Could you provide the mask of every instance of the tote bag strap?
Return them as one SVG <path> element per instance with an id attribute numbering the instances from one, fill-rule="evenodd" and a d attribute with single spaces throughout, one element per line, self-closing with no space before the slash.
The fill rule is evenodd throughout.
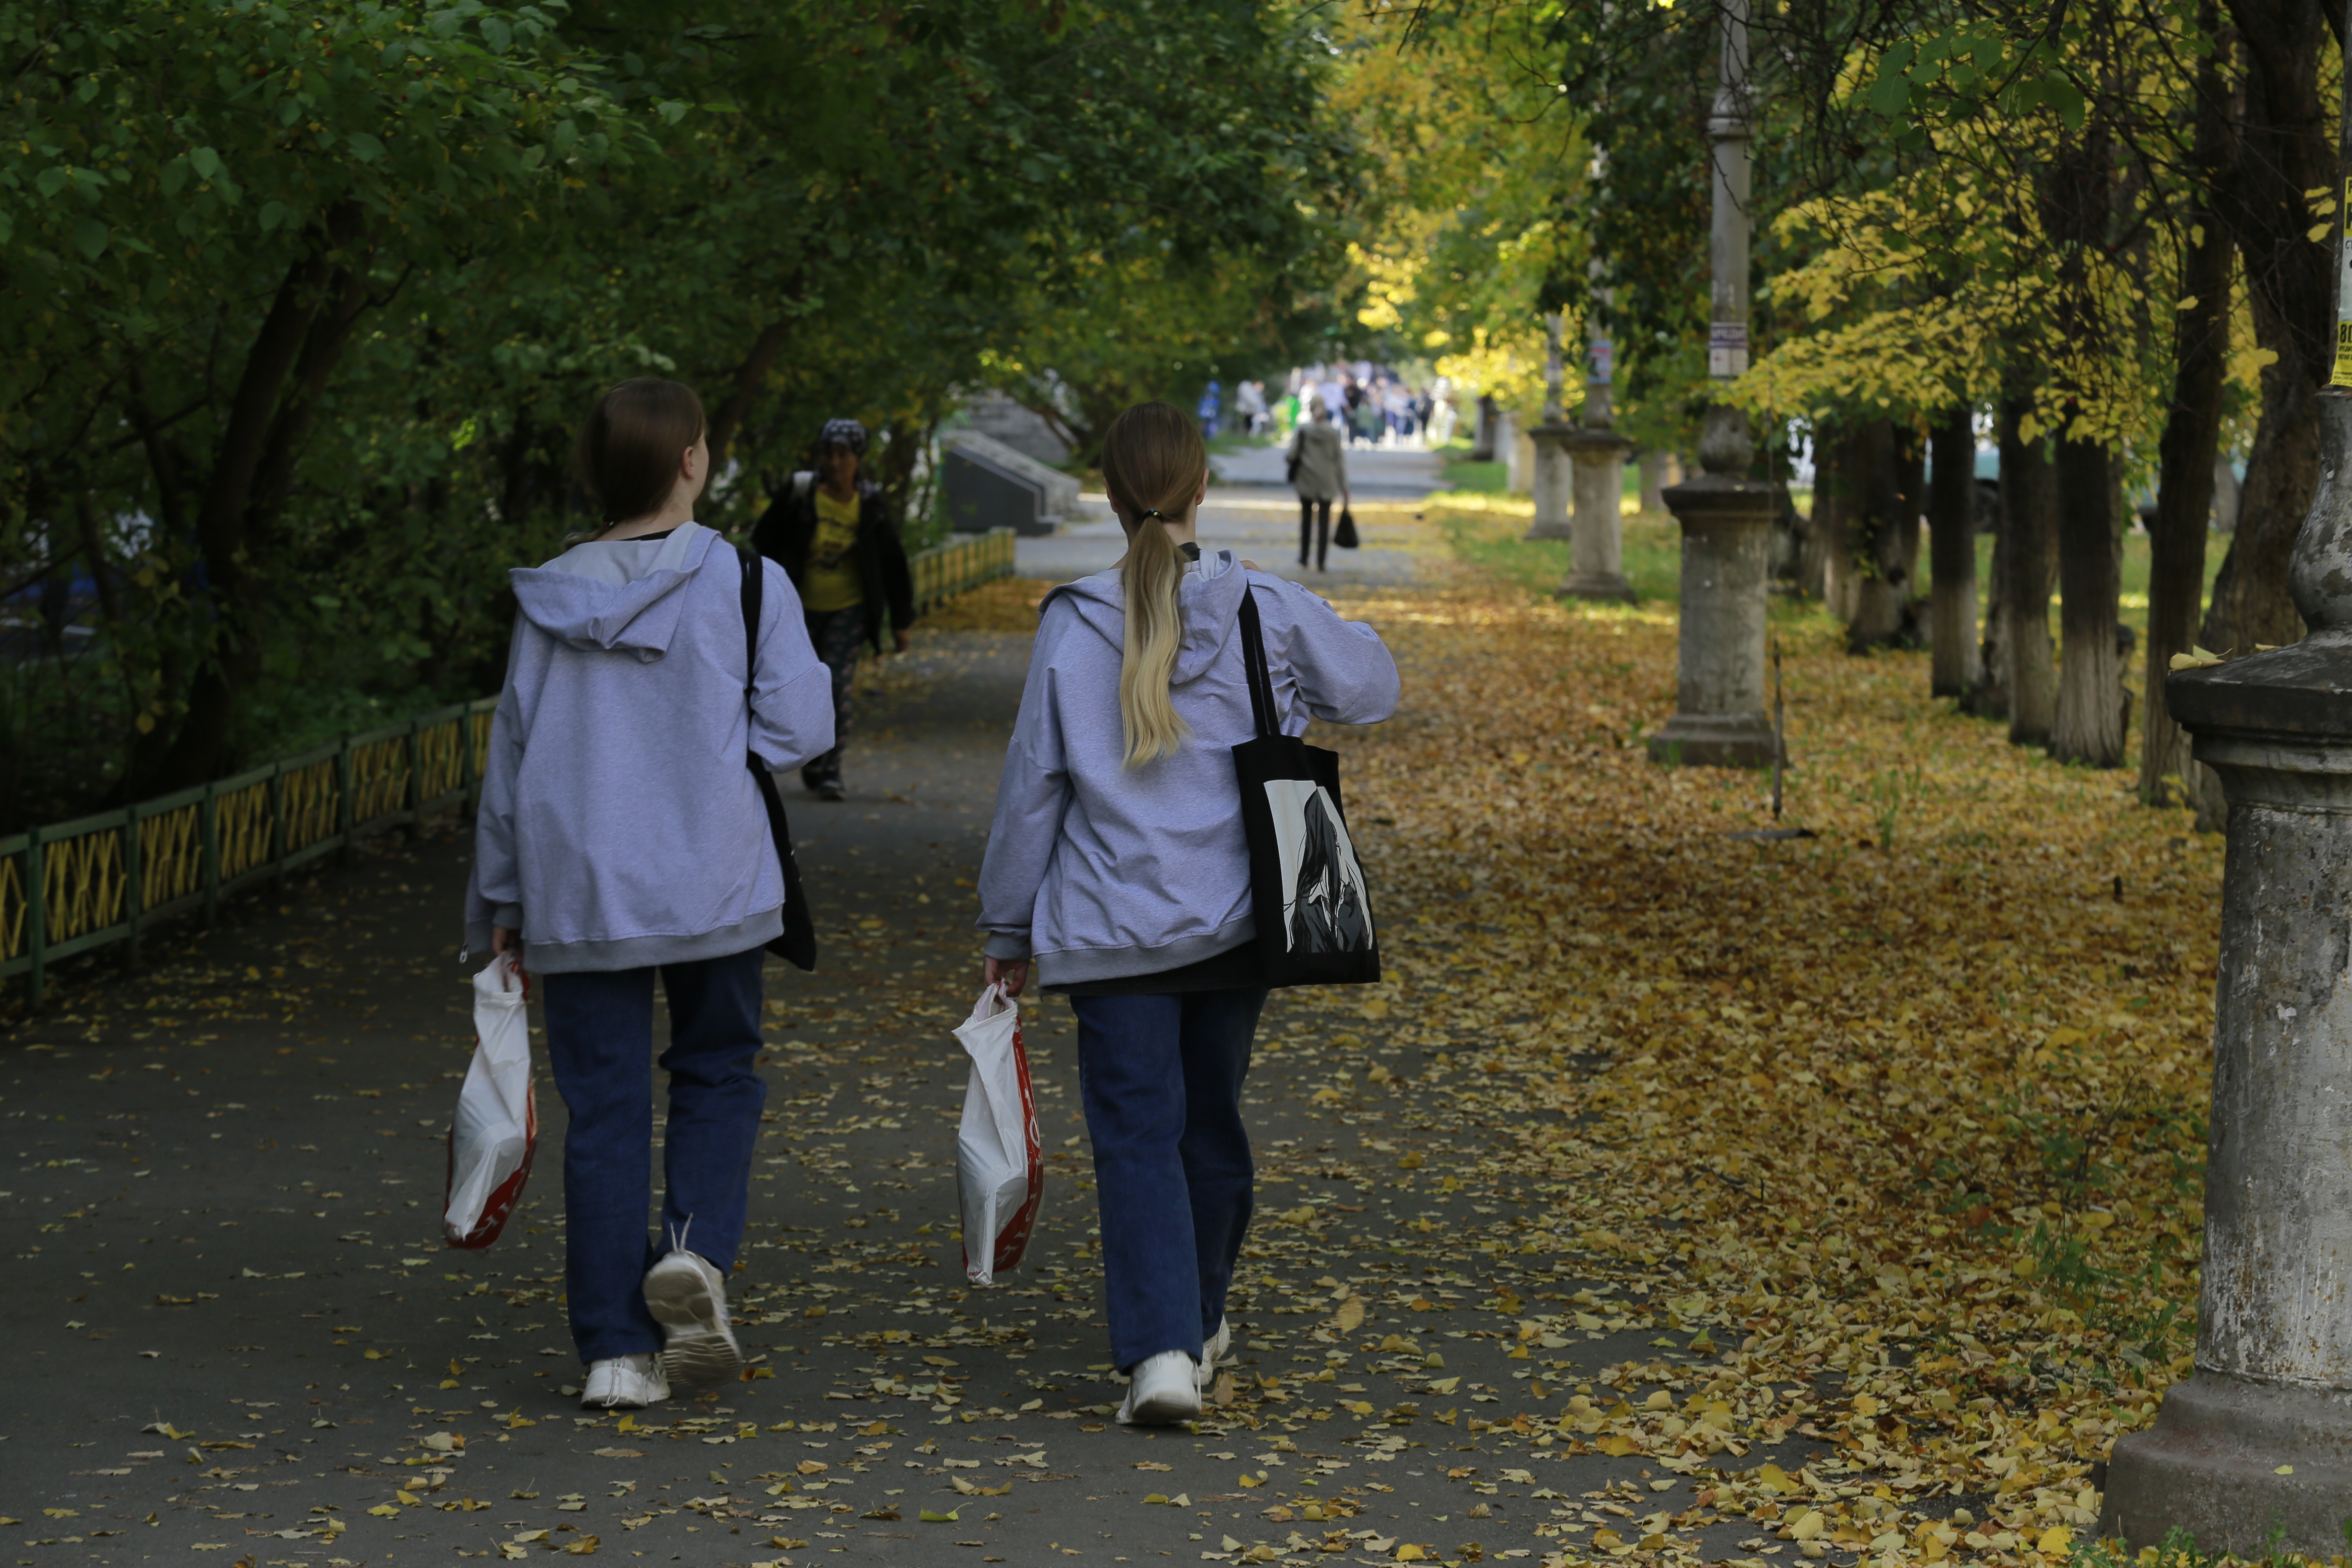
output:
<path id="1" fill-rule="evenodd" d="M 737 552 L 741 571 L 740 605 L 746 637 L 746 665 L 744 684 L 747 704 L 755 688 L 758 631 L 763 612 L 763 570 L 758 554 L 748 547 L 738 545 Z"/>
<path id="2" fill-rule="evenodd" d="M 1272 739 L 1279 734 L 1272 683 L 1262 636 L 1261 623 L 1253 590 L 1246 586 L 1238 616 L 1244 647 L 1245 669 L 1257 736 L 1261 739 Z"/>

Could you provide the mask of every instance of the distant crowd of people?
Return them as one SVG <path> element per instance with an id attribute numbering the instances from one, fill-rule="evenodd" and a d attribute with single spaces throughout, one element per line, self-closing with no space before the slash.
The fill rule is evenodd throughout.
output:
<path id="1" fill-rule="evenodd" d="M 1232 433 L 1286 438 L 1308 422 L 1313 409 L 1319 405 L 1346 446 L 1372 447 L 1442 443 L 1451 432 L 1452 412 L 1443 377 L 1433 386 L 1415 385 L 1366 361 L 1350 364 L 1315 365 L 1292 372 L 1286 385 L 1275 394 L 1263 380 L 1244 380 L 1234 388 L 1229 408 L 1221 382 L 1210 382 L 1196 408 L 1205 437 Z"/>

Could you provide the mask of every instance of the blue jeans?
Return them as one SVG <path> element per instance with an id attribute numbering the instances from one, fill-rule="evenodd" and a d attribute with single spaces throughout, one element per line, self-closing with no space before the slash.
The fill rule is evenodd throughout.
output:
<path id="1" fill-rule="evenodd" d="M 679 1239 L 729 1274 L 744 1226 L 751 1163 L 759 1134 L 766 1086 L 753 1066 L 760 1047 L 762 950 L 659 968 L 671 1019 L 672 1044 L 658 1060 L 669 1076 L 662 1235 L 657 1241 L 647 1235 L 653 1097 L 647 1061 L 652 1041 L 655 968 L 551 973 L 541 978 L 551 1072 L 570 1115 L 564 1147 L 564 1197 L 568 1228 L 566 1270 L 572 1334 L 583 1363 L 660 1350 L 665 1337 L 642 1300 L 642 1277 Z"/>
<path id="2" fill-rule="evenodd" d="M 1092 1139 L 1112 1355 L 1123 1370 L 1158 1353 L 1179 1349 L 1196 1358 L 1222 1319 L 1232 1275 L 1254 1209 L 1254 1166 L 1239 1103 L 1254 1033 L 1267 992 L 1254 988 L 1146 995 L 1075 996 L 1069 1000 L 1077 1022 L 1082 1098 Z"/>

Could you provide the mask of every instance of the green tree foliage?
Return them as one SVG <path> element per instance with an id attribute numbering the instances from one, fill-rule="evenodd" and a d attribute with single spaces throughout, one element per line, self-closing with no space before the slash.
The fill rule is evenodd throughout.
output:
<path id="1" fill-rule="evenodd" d="M 941 414 L 1007 360 L 1076 382 L 1106 362 L 1088 329 L 1120 344 L 1105 386 L 1172 390 L 1137 366 L 1204 364 L 1202 316 L 1247 326 L 1272 345 L 1317 318 L 1351 192 L 1350 160 L 1318 93 L 1328 55 L 1286 9 L 1236 0 L 940 4 L 890 11 L 793 1 L 682 9 L 661 0 L 431 6 L 0 0 L 0 38 L 15 70 L 0 180 L 0 583 L 16 616 L 0 680 L 0 817 L 20 820 L 201 778 L 270 747 L 495 683 L 510 613 L 502 573 L 548 554 L 576 519 L 568 473 L 569 431 L 599 386 L 633 373 L 671 374 L 702 389 L 723 460 L 706 520 L 745 526 L 826 415 L 854 413 L 883 433 L 877 470 L 901 486 Z"/>

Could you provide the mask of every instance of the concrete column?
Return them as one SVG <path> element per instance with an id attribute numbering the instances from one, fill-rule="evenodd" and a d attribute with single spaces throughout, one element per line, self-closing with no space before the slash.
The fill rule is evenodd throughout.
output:
<path id="1" fill-rule="evenodd" d="M 1555 312 L 1546 315 L 1547 341 L 1546 395 L 1541 421 L 1527 432 L 1534 445 L 1535 458 L 1532 491 L 1536 513 L 1527 541 L 1570 539 L 1570 507 L 1571 489 L 1570 460 L 1564 442 L 1573 428 L 1564 421 L 1562 410 L 1563 360 L 1561 315 Z"/>
<path id="2" fill-rule="evenodd" d="M 2227 794 L 2227 835 L 2198 1335 L 2192 1377 L 2168 1390 L 2154 1428 L 2116 1443 L 2099 1529 L 2145 1547 L 2184 1529 L 2202 1550 L 2252 1557 L 2281 1530 L 2283 1549 L 2320 1558 L 2342 1556 L 2352 1504 L 2352 358 L 2339 351 L 2330 386 L 2319 394 L 2321 480 L 2290 554 L 2290 589 L 2309 632 L 2300 642 L 2167 678 L 2166 703 Z M 2337 343 L 2352 342 L 2352 210 L 2338 235 Z M 2347 84 L 2340 145 L 2352 149 L 2352 84 Z"/>
<path id="3" fill-rule="evenodd" d="M 2152 1546 L 2176 1527 L 2190 1531 L 2202 1550 L 2255 1556 L 2278 1525 L 2287 1551 L 2339 1556 L 2352 1507 L 2352 392 L 2322 393 L 2323 479 L 2292 556 L 2291 586 L 2311 632 L 2299 643 L 2168 678 L 2166 700 L 2226 790 L 2229 809 L 2195 1373 L 2168 1392 L 2155 1428 L 2116 1444 L 2099 1530 Z"/>
<path id="4" fill-rule="evenodd" d="M 1613 348 L 1601 313 L 1609 302 L 1605 291 L 1596 289 L 1589 327 L 1587 381 L 1580 418 L 1565 443 L 1575 465 L 1571 571 L 1556 593 L 1559 596 L 1630 602 L 1635 597 L 1622 568 L 1622 465 L 1631 443 L 1612 429 Z"/>
<path id="5" fill-rule="evenodd" d="M 1664 491 L 1664 500 L 1683 527 L 1676 714 L 1648 742 L 1654 759 L 1685 765 L 1762 765 L 1772 761 L 1776 745 L 1763 703 L 1769 526 L 1778 508 L 1774 486 L 1748 477 L 1754 448 L 1745 414 L 1721 399 L 1723 386 L 1748 370 L 1751 103 L 1748 84 L 1748 0 L 1725 0 L 1719 82 L 1709 121 L 1713 174 L 1709 368 L 1718 394 L 1705 416 L 1699 443 L 1700 476 Z"/>

